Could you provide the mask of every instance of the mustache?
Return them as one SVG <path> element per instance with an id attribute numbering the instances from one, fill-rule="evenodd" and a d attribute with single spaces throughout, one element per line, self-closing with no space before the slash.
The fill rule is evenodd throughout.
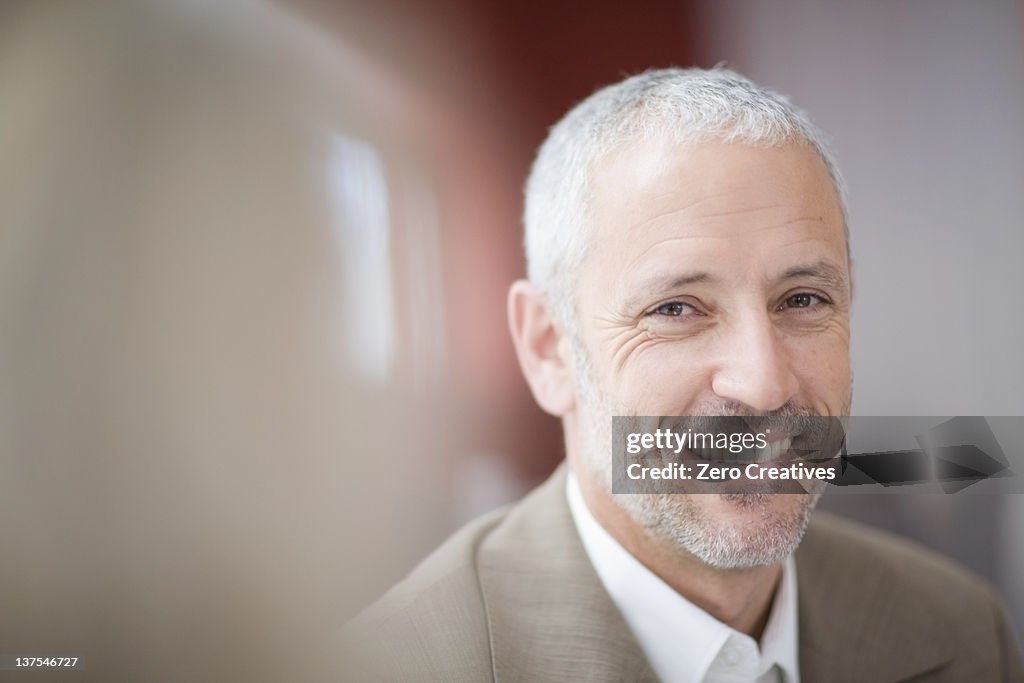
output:
<path id="1" fill-rule="evenodd" d="M 631 417 L 648 430 L 667 429 L 680 434 L 690 431 L 697 433 L 708 433 L 725 436 L 767 434 L 770 441 L 792 439 L 791 452 L 808 460 L 828 459 L 839 452 L 845 441 L 845 417 L 823 415 L 808 406 L 790 402 L 773 411 L 757 412 L 742 404 L 733 402 L 701 403 L 691 414 L 683 416 Z"/>
<path id="2" fill-rule="evenodd" d="M 810 407 L 790 402 L 773 411 L 757 412 L 742 404 L 733 402 L 723 402 L 716 404 L 702 404 L 691 415 L 674 417 L 667 416 L 665 421 L 673 424 L 664 424 L 663 427 L 679 427 L 692 430 L 727 434 L 762 433 L 770 432 L 780 438 L 819 434 L 827 424 L 828 416 L 822 416 Z"/>

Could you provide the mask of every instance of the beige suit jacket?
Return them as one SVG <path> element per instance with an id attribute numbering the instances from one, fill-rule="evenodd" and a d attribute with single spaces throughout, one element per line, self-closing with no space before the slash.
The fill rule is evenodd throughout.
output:
<path id="1" fill-rule="evenodd" d="M 638 644 L 597 577 L 578 536 L 566 502 L 564 463 L 549 480 L 518 504 L 476 520 L 459 531 L 398 585 L 344 628 L 341 640 L 341 664 L 346 680 L 531 683 L 579 681 L 657 681 Z M 927 681 L 975 682 L 1024 681 L 1019 654 L 998 599 L 989 586 L 946 561 L 908 542 L 818 513 L 796 555 L 798 578 L 800 669 L 803 683 Z"/>

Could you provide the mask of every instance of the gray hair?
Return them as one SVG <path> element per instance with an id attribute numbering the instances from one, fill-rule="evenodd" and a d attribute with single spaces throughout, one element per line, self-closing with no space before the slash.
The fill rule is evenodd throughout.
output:
<path id="1" fill-rule="evenodd" d="M 574 328 L 572 289 L 588 247 L 588 179 L 598 160 L 628 140 L 666 139 L 684 145 L 708 140 L 775 146 L 795 141 L 812 146 L 827 167 L 843 214 L 844 228 L 847 222 L 844 185 L 822 136 L 806 116 L 783 96 L 760 86 L 730 69 L 673 68 L 647 71 L 600 89 L 574 107 L 553 127 L 538 152 L 525 187 L 525 246 L 529 279 L 548 296 L 560 321 Z"/>

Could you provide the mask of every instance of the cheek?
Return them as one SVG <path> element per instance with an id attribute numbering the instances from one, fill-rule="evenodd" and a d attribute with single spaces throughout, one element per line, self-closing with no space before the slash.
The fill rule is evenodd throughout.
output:
<path id="1" fill-rule="evenodd" d="M 804 395 L 815 403 L 824 403 L 831 414 L 836 414 L 842 410 L 848 397 L 851 381 L 849 342 L 848 334 L 832 334 L 810 339 L 796 340 L 790 344 L 792 370 L 797 376 Z"/>
<path id="2" fill-rule="evenodd" d="M 621 367 L 616 387 L 616 398 L 623 409 L 637 415 L 685 415 L 696 405 L 705 387 L 710 386 L 709 373 L 698 355 L 675 348 L 672 342 L 662 342 L 651 346 L 633 357 Z"/>

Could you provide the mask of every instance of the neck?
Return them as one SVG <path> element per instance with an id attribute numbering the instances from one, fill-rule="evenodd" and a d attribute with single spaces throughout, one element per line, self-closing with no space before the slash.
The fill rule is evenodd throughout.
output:
<path id="1" fill-rule="evenodd" d="M 692 555 L 651 534 L 636 523 L 626 513 L 584 468 L 576 468 L 582 495 L 591 513 L 600 525 L 635 558 L 682 596 L 731 628 L 759 639 L 766 624 L 773 596 L 780 579 L 782 566 L 778 564 L 738 570 L 724 570 L 711 567 Z"/>

